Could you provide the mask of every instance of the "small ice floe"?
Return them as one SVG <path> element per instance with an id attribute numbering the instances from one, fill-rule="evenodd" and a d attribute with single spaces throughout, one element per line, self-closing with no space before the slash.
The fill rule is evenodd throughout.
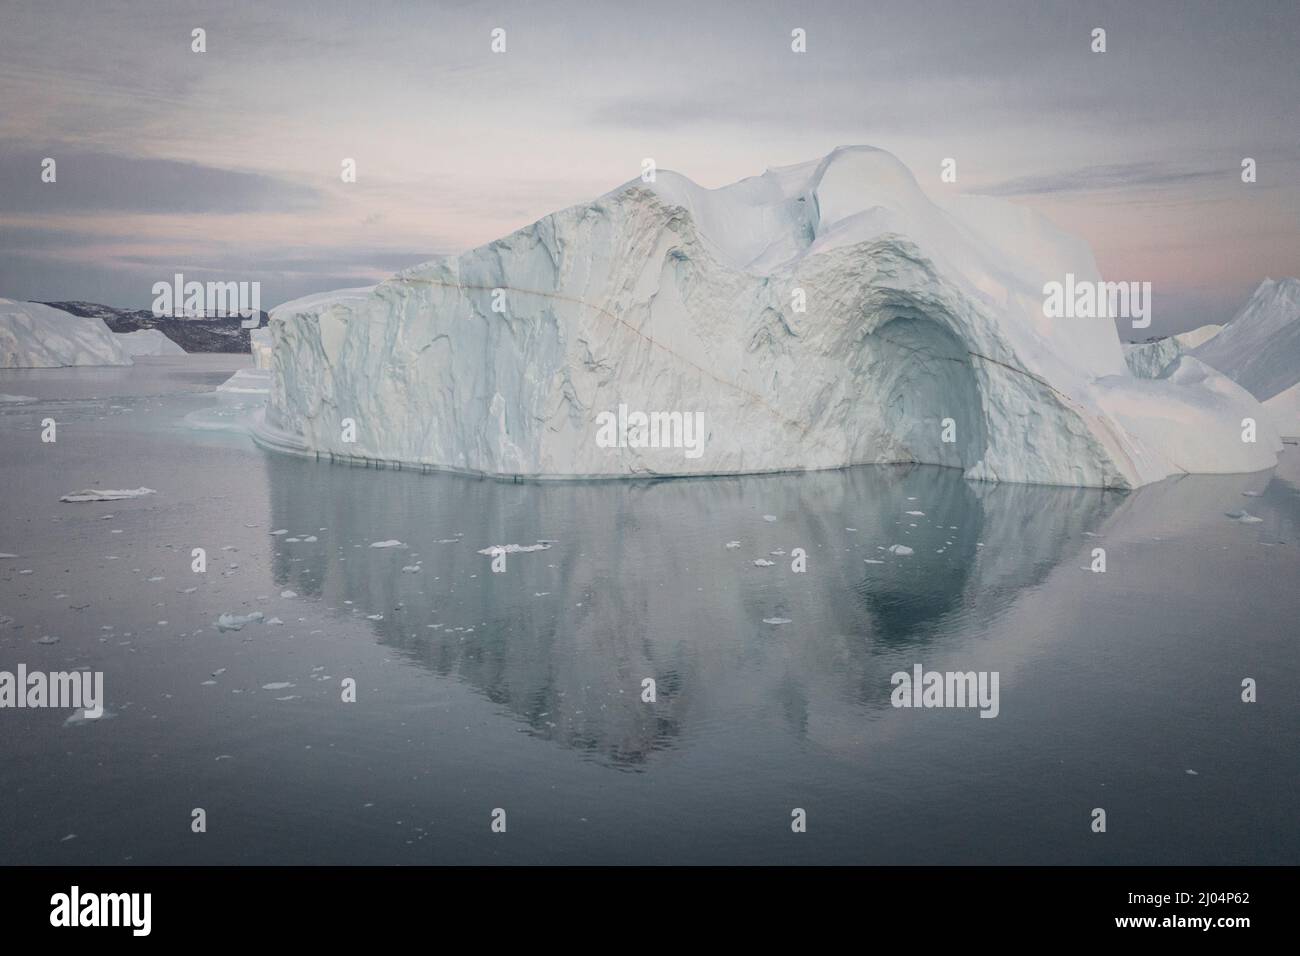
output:
<path id="1" fill-rule="evenodd" d="M 101 721 L 115 718 L 116 714 L 105 707 L 100 717 L 96 718 L 90 718 L 86 717 L 84 709 L 76 709 L 63 723 L 63 727 L 69 727 L 97 723 Z"/>
<path id="2" fill-rule="evenodd" d="M 1261 497 L 1262 493 L 1255 491 L 1243 491 L 1242 495 L 1249 497 Z"/>
<path id="3" fill-rule="evenodd" d="M 438 539 L 434 542 L 440 544 L 455 543 L 459 543 L 459 538 L 446 538 L 444 539 Z"/>
<path id="4" fill-rule="evenodd" d="M 421 572 L 421 567 L 418 565 L 410 565 L 401 567 L 401 572 L 412 574 Z"/>
<path id="5" fill-rule="evenodd" d="M 13 559 L 18 557 L 18 555 L 9 553 L 4 553 L 0 552 L 0 559 Z"/>
<path id="6" fill-rule="evenodd" d="M 237 615 L 230 613 L 224 613 L 219 616 L 216 626 L 219 631 L 239 631 L 247 624 L 264 622 L 266 616 L 260 611 L 255 611 L 247 615 Z"/>
<path id="7" fill-rule="evenodd" d="M 107 490 L 93 489 L 87 489 L 63 495 L 59 500 L 65 502 L 105 501 L 137 498 L 156 493 L 153 489 L 142 487 L 134 489 Z"/>
<path id="8" fill-rule="evenodd" d="M 288 529 L 278 529 L 270 532 L 270 536 L 282 536 L 288 534 Z"/>
<path id="9" fill-rule="evenodd" d="M 911 516 L 923 516 L 926 514 L 922 511 L 916 510 L 910 510 L 905 512 L 906 515 Z"/>
<path id="10" fill-rule="evenodd" d="M 296 685 L 291 682 L 273 682 L 262 685 L 262 690 L 275 691 L 294 687 Z"/>
<path id="11" fill-rule="evenodd" d="M 884 564 L 885 562 L 880 560 L 874 559 L 864 559 L 864 562 L 870 564 Z"/>
<path id="12" fill-rule="evenodd" d="M 730 542 L 725 543 L 725 548 L 731 550 L 738 549 L 742 543 L 739 540 L 729 541 Z"/>
<path id="13" fill-rule="evenodd" d="M 847 532 L 855 532 L 859 529 L 847 527 L 844 530 Z"/>
<path id="14" fill-rule="evenodd" d="M 198 590 L 197 586 L 193 586 L 188 588 L 180 590 L 178 593 L 190 594 L 195 592 Z"/>
<path id="15" fill-rule="evenodd" d="M 889 546 L 888 551 L 896 555 L 905 556 L 914 555 L 914 550 L 910 547 L 899 544 Z"/>
<path id="16" fill-rule="evenodd" d="M 368 546 L 373 549 L 402 548 L 406 548 L 405 544 L 395 539 L 388 539 L 390 540 L 378 541 L 372 543 Z"/>
<path id="17" fill-rule="evenodd" d="M 30 575 L 35 572 L 31 569 L 24 569 L 19 571 L 19 575 Z"/>
<path id="18" fill-rule="evenodd" d="M 297 537 L 289 537 L 284 539 L 286 543 L 300 543 L 301 539 Z"/>
<path id="19" fill-rule="evenodd" d="M 147 583 L 152 583 L 159 582 L 165 580 L 165 577 L 161 576 L 155 576 L 147 579 Z"/>
<path id="20" fill-rule="evenodd" d="M 779 549 L 775 550 L 769 552 L 770 555 L 775 556 L 782 556 L 787 553 L 783 550 Z"/>
<path id="21" fill-rule="evenodd" d="M 302 539 L 303 543 L 314 543 L 318 541 L 318 537 L 314 535 L 309 535 Z"/>
<path id="22" fill-rule="evenodd" d="M 775 522 L 778 518 L 774 515 L 766 514 L 762 516 L 764 521 L 769 522 Z"/>
<path id="23" fill-rule="evenodd" d="M 292 590 L 286 589 L 281 592 L 280 597 L 286 599 L 295 598 L 298 596 L 296 592 Z"/>
<path id="24" fill-rule="evenodd" d="M 74 839 L 78 836 L 74 833 L 70 833 L 63 837 L 60 842 L 66 842 L 70 840 Z"/>
<path id="25" fill-rule="evenodd" d="M 782 625 L 791 623 L 791 619 L 778 617 L 763 618 L 763 623 L 770 625 Z"/>
<path id="26" fill-rule="evenodd" d="M 1246 511 L 1242 510 L 1227 513 L 1226 516 L 1244 524 L 1262 523 L 1263 519 L 1253 515 Z"/>
<path id="27" fill-rule="evenodd" d="M 366 615 L 366 619 L 374 621 L 379 621 L 383 620 L 383 614 L 371 614 L 370 615 Z"/>
<path id="28" fill-rule="evenodd" d="M 222 667 L 212 672 L 212 677 L 218 677 L 226 672 L 227 668 Z"/>
<path id="29" fill-rule="evenodd" d="M 52 645 L 61 641 L 59 636 L 44 635 L 35 642 L 42 645 Z"/>
<path id="30" fill-rule="evenodd" d="M 775 562 L 770 561 L 766 559 L 761 558 L 753 560 L 753 564 L 758 567 L 767 567 L 774 566 Z"/>
<path id="31" fill-rule="evenodd" d="M 536 544 L 525 546 L 515 544 L 490 546 L 486 548 L 477 550 L 479 554 L 494 556 L 503 553 L 509 554 L 520 553 L 527 553 L 551 549 L 552 544 L 546 541 L 540 541 Z"/>
<path id="32" fill-rule="evenodd" d="M 1188 775 L 1200 775 L 1194 769 L 1188 769 L 1184 771 Z"/>
<path id="33" fill-rule="evenodd" d="M 268 619 L 265 623 L 268 625 L 283 625 L 284 623 L 279 617 L 273 617 Z"/>
<path id="34" fill-rule="evenodd" d="M 214 686 L 218 683 L 212 679 L 201 682 L 201 686 Z"/>

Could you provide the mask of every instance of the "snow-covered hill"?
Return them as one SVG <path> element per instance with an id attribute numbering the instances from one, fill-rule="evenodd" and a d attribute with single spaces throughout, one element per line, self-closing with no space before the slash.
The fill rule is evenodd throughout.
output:
<path id="1" fill-rule="evenodd" d="M 41 368 L 88 365 L 132 365 L 131 357 L 101 319 L 74 315 L 41 304 L 0 298 L 0 368 Z"/>
<path id="2" fill-rule="evenodd" d="M 915 461 L 961 467 L 970 478 L 1131 488 L 1182 471 L 1247 472 L 1273 465 L 1280 442 L 1265 422 L 1255 443 L 1241 441 L 1242 418 L 1263 416 L 1249 393 L 1201 363 L 1186 358 L 1163 380 L 1140 380 L 1130 375 L 1112 319 L 1049 319 L 1044 310 L 1045 283 L 1101 279 L 1086 243 L 1060 233 L 1027 209 L 985 198 L 930 199 L 897 158 L 870 147 L 851 147 L 712 191 L 665 170 L 650 184 L 638 179 L 593 201 L 558 212 L 486 246 L 407 270 L 370 291 L 289 303 L 272 311 L 272 383 L 259 441 L 280 449 L 488 474 L 548 477 L 709 474 L 837 467 L 854 463 Z M 599 440 L 602 423 L 623 410 L 704 416 L 701 453 Z"/>

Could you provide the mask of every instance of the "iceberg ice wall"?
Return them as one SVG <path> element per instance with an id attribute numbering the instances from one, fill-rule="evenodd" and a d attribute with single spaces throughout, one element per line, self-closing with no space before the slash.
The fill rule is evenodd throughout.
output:
<path id="1" fill-rule="evenodd" d="M 42 304 L 0 298 L 0 368 L 43 368 L 90 365 L 133 365 L 131 356 L 101 318 L 77 316 Z"/>
<path id="2" fill-rule="evenodd" d="M 410 269 L 373 288 L 300 299 L 272 311 L 272 389 L 257 440 L 283 450 L 502 476 L 583 477 L 740 473 L 827 468 L 871 462 L 921 462 L 959 467 L 971 478 L 1129 488 L 1185 471 L 1251 471 L 1273 465 L 1280 443 L 1266 421 L 1255 444 L 1241 441 L 1241 419 L 1259 416 L 1259 405 L 1245 390 L 1198 362 L 1158 382 L 1131 376 L 1111 319 L 1050 319 L 1043 314 L 1043 284 L 1073 273 L 1079 281 L 1100 279 L 1089 248 L 1021 207 L 974 197 L 939 204 L 927 197 L 906 168 L 883 150 L 853 147 L 712 191 L 665 170 L 651 184 L 636 180 L 594 201 L 560 211 L 486 246 Z M 676 448 L 606 447 L 596 439 L 601 415 L 619 409 L 705 414 L 705 440 L 698 458 Z"/>

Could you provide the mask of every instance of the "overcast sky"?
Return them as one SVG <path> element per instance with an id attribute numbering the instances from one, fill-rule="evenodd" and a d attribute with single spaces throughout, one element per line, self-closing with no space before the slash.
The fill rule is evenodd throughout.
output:
<path id="1" fill-rule="evenodd" d="M 1066 2 L 692 0 L 688 2 L 279 2 L 5 2 L 0 7 L 0 296 L 149 307 L 152 283 L 182 271 L 187 278 L 260 280 L 264 307 L 311 291 L 373 282 L 433 255 L 471 248 L 637 176 L 644 156 L 710 187 L 824 154 L 838 144 L 865 143 L 891 150 L 909 165 L 926 189 L 989 193 L 1033 207 L 1091 242 L 1104 277 L 1153 282 L 1156 333 L 1227 319 L 1265 276 L 1300 275 L 1300 6 L 1298 0 Z M 1242 184 L 1239 163 L 1247 155 L 1258 161 L 1258 183 Z M 957 158 L 958 183 L 938 182 L 942 158 Z M 57 159 L 58 183 L 41 183 L 41 158 Z M 808 53 L 791 53 L 790 30 L 806 29 Z M 1107 29 L 1107 53 L 1090 52 L 1092 28 Z M 207 30 L 207 53 L 190 52 L 193 28 Z M 340 182 L 342 159 L 356 159 L 357 183 Z M 489 51 L 494 27 L 506 29 L 507 53 Z"/>

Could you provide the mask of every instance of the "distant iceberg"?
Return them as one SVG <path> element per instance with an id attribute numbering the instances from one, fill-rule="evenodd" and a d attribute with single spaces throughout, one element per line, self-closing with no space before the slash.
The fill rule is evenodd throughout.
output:
<path id="1" fill-rule="evenodd" d="M 668 170 L 552 215 L 490 244 L 405 271 L 372 289 L 314 296 L 273 309 L 270 394 L 255 436 L 266 447 L 345 460 L 383 461 L 486 475 L 549 478 L 725 474 L 833 468 L 860 463 L 919 462 L 958 467 L 971 479 L 1128 488 L 1187 472 L 1249 472 L 1273 466 L 1281 443 L 1255 397 L 1210 366 L 1180 354 L 1157 380 L 1132 375 L 1112 320 L 1047 318 L 1043 286 L 1071 274 L 1079 281 L 1101 281 L 1089 248 L 1026 209 L 984 197 L 930 198 L 896 157 L 870 147 L 844 147 L 816 161 L 785 167 L 712 191 Z M 669 443 L 597 442 L 598 418 L 624 406 L 662 415 L 704 413 L 703 454 L 690 458 Z M 1244 418 L 1259 420 L 1257 441 L 1242 441 Z"/>
<path id="2" fill-rule="evenodd" d="M 1265 279 L 1244 307 L 1228 322 L 1223 331 L 1192 351 L 1194 357 L 1217 369 L 1242 386 L 1264 404 L 1280 431 L 1288 437 L 1300 436 L 1300 278 L 1286 278 L 1279 280 Z"/>
<path id="3" fill-rule="evenodd" d="M 186 354 L 184 349 L 157 329 L 141 329 L 124 333 L 114 333 L 115 338 L 127 353 L 132 356 L 165 356 Z"/>

